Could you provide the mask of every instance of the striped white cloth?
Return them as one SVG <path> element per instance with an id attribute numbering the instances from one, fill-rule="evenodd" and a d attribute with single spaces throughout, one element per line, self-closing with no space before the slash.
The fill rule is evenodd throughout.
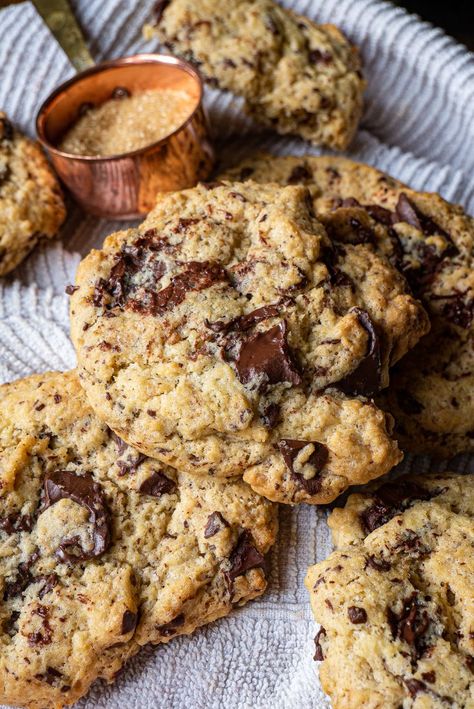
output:
<path id="1" fill-rule="evenodd" d="M 281 543 L 272 551 L 270 589 L 262 599 L 187 638 L 176 639 L 168 645 L 144 651 L 131 662 L 113 688 L 98 683 L 79 705 L 83 709 L 146 709 L 158 706 L 170 709 L 265 709 L 314 709 L 330 705 L 322 693 L 312 659 L 315 627 L 302 581 L 308 565 L 324 558 L 331 548 L 324 511 L 303 506 L 281 511 Z M 366 107 L 361 130 L 347 155 L 373 164 L 420 189 L 434 190 L 474 212 L 474 120 L 474 56 L 436 29 L 382 0 L 283 0 L 283 4 L 315 19 L 340 25 L 351 39 L 361 47 L 368 82 Z M 85 217 L 72 205 L 60 241 L 39 248 L 14 274 L 0 283 L 0 382 L 48 369 L 74 367 L 75 356 L 68 335 L 67 301 L 63 286 L 72 281 L 80 256 L 101 243 L 104 235 L 120 228 L 119 224 Z M 34 117 L 40 104 L 53 88 L 73 74 L 72 67 L 28 2 L 0 10 L 0 105 L 24 130 L 33 135 Z M 141 26 L 151 18 L 154 0 L 72 0 L 96 60 L 156 49 L 141 38 Z M 255 149 L 270 149 L 279 154 L 317 152 L 299 140 L 271 137 L 239 112 L 241 101 L 215 90 L 206 89 L 206 101 L 221 159 L 225 164 Z M 429 460 L 408 460 L 403 465 L 406 470 L 427 470 Z M 468 462 L 461 457 L 456 466 L 462 470 Z"/>

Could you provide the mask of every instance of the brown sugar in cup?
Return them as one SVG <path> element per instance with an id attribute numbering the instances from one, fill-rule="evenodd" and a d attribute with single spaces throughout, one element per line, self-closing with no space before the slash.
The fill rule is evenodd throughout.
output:
<path id="1" fill-rule="evenodd" d="M 209 177 L 213 164 L 213 153 L 202 103 L 203 86 L 199 75 L 191 65 L 180 59 L 166 55 L 142 54 L 106 62 L 86 70 L 60 86 L 50 95 L 39 110 L 36 123 L 39 140 L 47 151 L 58 174 L 77 202 L 87 211 L 97 216 L 119 219 L 129 219 L 144 215 L 153 208 L 157 193 L 188 188 Z M 183 92 L 189 96 L 189 114 L 178 127 L 171 125 L 170 133 L 154 143 L 129 152 L 111 155 L 79 155 L 64 151 L 59 147 L 68 131 L 90 106 L 100 106 L 110 100 L 121 100 L 119 92 L 125 97 L 156 90 Z"/>

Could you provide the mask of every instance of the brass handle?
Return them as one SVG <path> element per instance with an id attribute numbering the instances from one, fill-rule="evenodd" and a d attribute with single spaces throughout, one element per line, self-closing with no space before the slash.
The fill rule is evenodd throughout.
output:
<path id="1" fill-rule="evenodd" d="M 68 57 L 75 69 L 79 72 L 94 65 L 94 61 L 85 42 L 82 32 L 77 22 L 70 6 L 67 0 L 33 0 L 33 4 L 53 35 Z"/>

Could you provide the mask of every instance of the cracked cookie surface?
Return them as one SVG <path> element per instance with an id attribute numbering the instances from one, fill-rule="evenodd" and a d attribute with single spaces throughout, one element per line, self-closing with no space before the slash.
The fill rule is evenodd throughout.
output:
<path id="1" fill-rule="evenodd" d="M 332 25 L 318 25 L 307 18 L 287 10 L 270 0 L 236 0 L 229 5 L 218 0 L 173 0 L 158 3 L 156 25 L 146 27 L 146 37 L 156 36 L 172 51 L 195 63 L 208 82 L 244 97 L 247 111 L 257 120 L 283 134 L 295 133 L 310 141 L 340 149 L 346 148 L 355 133 L 362 110 L 362 95 L 365 84 L 361 72 L 359 53 L 338 28 Z"/>
<path id="2" fill-rule="evenodd" d="M 326 157 L 272 157 L 262 155 L 245 161 L 223 174 L 226 179 L 250 179 L 260 182 L 276 182 L 282 184 L 305 184 L 311 193 L 315 210 L 331 235 L 348 240 L 359 238 L 376 245 L 406 277 L 416 295 L 421 299 L 431 318 L 432 330 L 392 373 L 391 386 L 381 402 L 395 417 L 399 439 L 404 448 L 415 453 L 434 453 L 445 457 L 460 452 L 474 450 L 474 222 L 459 206 L 448 203 L 438 195 L 414 191 L 374 168 L 342 158 Z"/>
<path id="3" fill-rule="evenodd" d="M 109 236 L 102 251 L 93 251 L 81 264 L 71 302 L 72 337 L 77 350 L 82 381 L 94 410 L 123 438 L 147 454 L 194 474 L 221 476 L 243 475 L 255 490 L 277 502 L 325 502 L 333 499 L 349 485 L 378 477 L 400 460 L 400 455 L 389 434 L 391 423 L 369 398 L 388 383 L 389 366 L 413 346 L 427 328 L 427 318 L 419 303 L 406 293 L 404 279 L 367 244 L 333 246 L 320 223 L 315 220 L 303 187 L 264 187 L 249 183 L 209 185 L 163 196 L 141 227 Z"/>
<path id="4" fill-rule="evenodd" d="M 0 425 L 0 578 L 2 601 L 0 612 L 0 702 L 37 709 L 62 707 L 82 697 L 98 676 L 111 682 L 125 661 L 147 643 L 162 643 L 227 614 L 233 609 L 265 591 L 264 555 L 276 538 L 276 507 L 253 492 L 242 480 L 197 479 L 158 463 L 133 450 L 96 418 L 86 401 L 75 372 L 37 375 L 0 387 L 2 415 Z"/>
<path id="5" fill-rule="evenodd" d="M 316 660 L 322 661 L 320 668 L 321 682 L 336 709 L 367 707 L 371 709 L 442 709 L 447 706 L 462 709 L 474 706 L 474 599 L 472 591 L 474 580 L 473 546 L 474 542 L 474 476 L 448 475 L 412 476 L 383 485 L 371 493 L 351 495 L 345 508 L 333 510 L 329 521 L 337 548 L 328 558 L 309 569 L 306 581 L 314 614 L 321 627 L 316 637 Z"/>
<path id="6" fill-rule="evenodd" d="M 12 124 L 4 113 L 0 111 L 0 276 L 9 273 L 24 259 L 41 239 L 54 237 L 66 216 L 62 194 L 58 183 L 39 145 L 22 135 Z"/>

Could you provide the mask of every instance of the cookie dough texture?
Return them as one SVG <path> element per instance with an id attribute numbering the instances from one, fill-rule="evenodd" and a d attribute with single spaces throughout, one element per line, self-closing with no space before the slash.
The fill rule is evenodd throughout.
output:
<path id="1" fill-rule="evenodd" d="M 0 276 L 9 273 L 24 259 L 41 239 L 55 236 L 66 215 L 62 194 L 57 181 L 39 145 L 24 136 L 13 126 L 4 113 L 0 111 Z"/>
<path id="2" fill-rule="evenodd" d="M 258 182 L 276 182 L 282 184 L 305 184 L 310 191 L 315 210 L 330 234 L 345 234 L 346 241 L 362 240 L 376 245 L 406 277 L 415 295 L 421 299 L 431 318 L 432 331 L 393 371 L 390 387 L 382 404 L 396 417 L 398 438 L 404 448 L 415 453 L 432 453 L 445 457 L 463 451 L 474 451 L 474 220 L 458 206 L 446 202 L 439 195 L 417 192 L 372 167 L 336 157 L 292 157 L 274 158 L 262 155 L 244 162 L 224 175 L 228 179 L 251 179 Z"/>
<path id="3" fill-rule="evenodd" d="M 345 508 L 335 510 L 329 519 L 338 548 L 324 561 L 310 568 L 306 580 L 314 614 L 321 627 L 316 638 L 316 660 L 322 660 L 320 675 L 323 688 L 330 695 L 334 709 L 399 709 L 443 709 L 448 706 L 463 709 L 474 706 L 473 658 L 474 654 L 474 566 L 472 550 L 474 543 L 474 477 L 445 474 L 441 476 L 412 477 L 383 486 L 370 495 L 351 495 Z"/>
<path id="4" fill-rule="evenodd" d="M 362 95 L 365 84 L 361 72 L 361 64 L 358 52 L 337 27 L 330 25 L 317 25 L 307 18 L 282 8 L 271 0 L 238 0 L 228 3 L 217 0 L 173 0 L 158 3 L 156 26 L 146 28 L 146 37 L 157 36 L 166 47 L 196 64 L 203 75 L 210 83 L 244 97 L 246 109 L 254 118 L 282 134 L 295 133 L 310 141 L 339 149 L 346 148 L 355 133 L 362 110 Z"/>
<path id="5" fill-rule="evenodd" d="M 334 499 L 347 485 L 380 476 L 400 460 L 400 453 L 389 435 L 392 422 L 368 398 L 388 383 L 388 369 L 427 331 L 427 318 L 419 303 L 407 294 L 404 279 L 366 243 L 334 248 L 320 223 L 313 217 L 305 188 L 232 183 L 199 187 L 163 196 L 142 226 L 109 236 L 102 251 L 94 251 L 81 263 L 71 304 L 72 335 L 77 351 L 82 382 L 94 410 L 122 437 L 143 452 L 193 474 L 218 476 L 243 475 L 254 489 L 273 500 L 287 502 L 324 502 Z"/>
<path id="6" fill-rule="evenodd" d="M 146 643 L 162 643 L 229 613 L 234 605 L 240 605 L 265 591 L 264 555 L 274 541 L 276 532 L 276 506 L 256 495 L 242 480 L 218 480 L 191 477 L 138 454 L 98 421 L 87 404 L 75 372 L 38 375 L 0 387 L 0 477 L 1 481 L 0 514 L 0 591 L 3 599 L 0 610 L 0 703 L 37 709 L 56 708 L 75 702 L 98 676 L 111 682 L 123 663 Z"/>

